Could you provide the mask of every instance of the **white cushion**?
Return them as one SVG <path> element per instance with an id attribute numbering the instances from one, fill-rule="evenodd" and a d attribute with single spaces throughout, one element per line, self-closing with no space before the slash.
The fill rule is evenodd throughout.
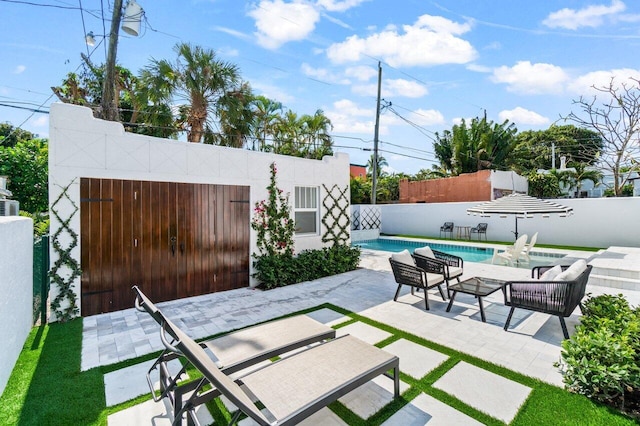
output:
<path id="1" fill-rule="evenodd" d="M 459 267 L 449 266 L 448 271 L 449 269 L 449 276 L 446 278 L 454 278 L 463 274 L 463 269 Z"/>
<path id="2" fill-rule="evenodd" d="M 397 253 L 393 253 L 391 257 L 391 259 L 397 262 L 413 266 L 415 266 L 415 263 L 409 251 L 405 249 L 405 250 L 402 251 Z"/>
<path id="3" fill-rule="evenodd" d="M 546 271 L 541 275 L 539 279 L 542 281 L 553 281 L 557 276 L 563 272 L 561 265 L 557 265 L 552 268 Z"/>
<path id="4" fill-rule="evenodd" d="M 414 251 L 414 253 L 424 257 L 435 259 L 435 256 L 432 250 L 429 246 L 424 246 L 426 247 L 416 248 Z"/>
<path id="5" fill-rule="evenodd" d="M 426 282 L 427 286 L 430 286 L 438 284 L 444 282 L 444 278 L 443 275 L 431 273 L 426 272 Z"/>
<path id="6" fill-rule="evenodd" d="M 586 261 L 584 259 L 580 259 L 572 264 L 572 265 L 563 272 L 554 278 L 553 281 L 572 281 L 582 274 L 587 267 Z"/>

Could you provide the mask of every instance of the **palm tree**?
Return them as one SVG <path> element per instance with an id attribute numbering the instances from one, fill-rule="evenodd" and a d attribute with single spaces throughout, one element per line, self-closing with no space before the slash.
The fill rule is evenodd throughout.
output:
<path id="1" fill-rule="evenodd" d="M 259 145 L 257 149 L 260 151 L 265 151 L 267 138 L 268 136 L 273 137 L 276 123 L 280 116 L 279 112 L 281 112 L 283 108 L 282 103 L 270 99 L 261 95 L 253 98 L 253 108 L 252 133 L 255 139 L 259 140 Z M 254 145 L 253 149 L 256 149 Z"/>
<path id="2" fill-rule="evenodd" d="M 378 175 L 375 177 L 381 177 L 383 173 L 381 168 L 388 165 L 387 161 L 383 156 L 379 155 L 377 157 L 376 171 L 377 171 L 376 175 Z M 373 172 L 374 158 L 374 154 L 372 154 L 367 164 L 368 176 L 372 178 Z"/>
<path id="3" fill-rule="evenodd" d="M 184 117 L 188 142 L 201 142 L 208 127 L 210 131 L 213 127 L 212 116 L 217 116 L 219 112 L 219 102 L 225 94 L 238 90 L 240 78 L 237 66 L 217 59 L 214 51 L 186 43 L 179 43 L 173 48 L 179 57 L 174 64 L 166 60 L 152 60 L 150 65 L 142 71 L 141 78 L 154 94 L 150 101 L 166 101 L 175 100 L 180 103 L 179 108 Z"/>
<path id="4" fill-rule="evenodd" d="M 334 128 L 330 121 L 323 112 L 321 109 L 317 110 L 313 116 L 306 115 L 302 117 L 303 126 L 307 145 L 305 148 L 306 156 L 311 158 L 320 159 L 325 155 L 331 155 L 333 151 L 332 150 L 333 142 L 329 132 Z"/>
<path id="5" fill-rule="evenodd" d="M 211 134 L 212 138 L 219 145 L 240 148 L 244 147 L 247 139 L 251 134 L 252 130 L 251 124 L 254 118 L 254 113 L 252 109 L 253 96 L 250 87 L 248 83 L 243 83 L 238 90 L 227 92 L 220 99 L 216 111 L 219 119 L 222 135 Z"/>

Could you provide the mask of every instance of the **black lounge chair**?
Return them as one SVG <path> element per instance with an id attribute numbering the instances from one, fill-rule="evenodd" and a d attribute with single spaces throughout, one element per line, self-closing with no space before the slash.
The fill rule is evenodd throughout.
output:
<path id="1" fill-rule="evenodd" d="M 470 235 L 477 234 L 478 238 L 478 240 L 481 240 L 482 235 L 484 235 L 485 242 L 487 239 L 486 233 L 488 225 L 487 223 L 479 223 L 477 226 L 470 229 Z"/>
<path id="2" fill-rule="evenodd" d="M 582 310 L 581 302 L 585 295 L 586 287 L 592 266 L 587 264 L 585 269 L 573 280 L 547 280 L 542 274 L 554 266 L 540 266 L 532 269 L 532 281 L 510 281 L 505 283 L 505 305 L 512 306 L 503 329 L 507 331 L 515 308 L 525 309 L 558 316 L 565 339 L 570 339 L 564 318 L 570 316 L 577 306 Z M 567 271 L 571 266 L 564 265 L 560 267 L 563 272 Z"/>
<path id="3" fill-rule="evenodd" d="M 446 238 L 446 234 L 449 233 L 451 238 L 452 238 L 452 236 L 454 228 L 454 223 L 452 222 L 445 222 L 443 226 L 440 227 L 440 238 L 444 232 Z"/>
<path id="4" fill-rule="evenodd" d="M 201 392 L 212 395 L 211 397 L 224 396 L 239 409 L 228 423 L 235 426 L 244 414 L 260 425 L 286 426 L 296 424 L 346 394 L 380 375 L 388 375 L 388 370 L 393 370 L 394 397 L 399 398 L 399 358 L 352 336 L 347 335 L 318 344 L 295 354 L 280 359 L 234 379 L 226 375 L 207 354 L 204 348 L 166 318 L 162 318 L 160 338 L 168 351 L 182 355 L 186 361 L 202 374 L 201 384 L 185 403 L 181 411 L 175 414 L 174 424 L 180 424 L 183 414 L 188 415 L 188 420 L 196 423 L 194 406 L 202 396 Z M 213 387 L 205 391 L 202 386 L 209 384 Z"/>

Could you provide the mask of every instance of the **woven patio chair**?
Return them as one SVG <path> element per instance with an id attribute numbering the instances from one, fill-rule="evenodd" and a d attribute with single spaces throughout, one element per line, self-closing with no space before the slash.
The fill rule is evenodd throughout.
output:
<path id="1" fill-rule="evenodd" d="M 433 249 L 428 246 L 414 249 L 413 257 L 416 265 L 428 272 L 439 273 L 440 267 L 435 265 L 435 263 L 441 263 L 444 270 L 444 272 L 447 290 L 447 296 L 450 297 L 449 285 L 451 280 L 455 278 L 459 282 L 463 272 L 464 262 L 462 258 L 458 256 Z"/>
<path id="2" fill-rule="evenodd" d="M 411 293 L 414 294 L 415 289 L 424 291 L 425 309 L 429 311 L 428 290 L 436 286 L 445 302 L 447 300 L 441 286 L 446 280 L 444 270 L 444 266 L 440 263 L 434 263 L 432 271 L 439 270 L 439 272 L 428 272 L 407 261 L 399 261 L 397 256 L 389 258 L 395 280 L 398 285 L 393 301 L 397 301 L 402 285 L 407 285 L 411 287 Z M 413 259 L 409 253 L 409 258 L 413 264 Z"/>
<path id="3" fill-rule="evenodd" d="M 346 394 L 380 375 L 387 375 L 388 370 L 393 370 L 394 398 L 399 398 L 399 358 L 352 336 L 348 335 L 324 342 L 264 366 L 243 376 L 234 379 L 226 375 L 207 354 L 204 348 L 164 317 L 160 333 L 161 340 L 168 351 L 178 353 L 204 376 L 200 381 L 213 387 L 203 392 L 215 396 L 224 396 L 238 409 L 228 424 L 237 424 L 243 414 L 249 417 L 259 425 L 287 426 L 296 424 Z M 190 421 L 197 422 L 194 414 L 202 388 L 198 388 L 174 417 L 174 424 L 180 424 L 184 415 Z"/>
<path id="4" fill-rule="evenodd" d="M 487 238 L 487 232 L 488 224 L 486 223 L 479 223 L 476 227 L 472 227 L 470 230 L 470 235 L 477 234 L 478 238 L 478 241 L 480 241 L 482 237 L 483 234 L 486 242 Z"/>
<path id="5" fill-rule="evenodd" d="M 452 222 L 445 222 L 440 228 L 440 238 L 444 232 L 446 238 L 446 234 L 449 233 L 451 238 L 452 238 L 452 236 L 454 228 L 454 223 Z"/>
<path id="6" fill-rule="evenodd" d="M 503 329 L 507 331 L 515 308 L 519 308 L 558 316 L 565 339 L 570 339 L 564 318 L 570 316 L 577 306 L 582 312 L 582 306 L 581 302 L 585 295 L 586 287 L 592 267 L 583 260 L 579 260 L 570 266 L 566 265 L 560 266 L 539 266 L 532 269 L 532 281 L 510 281 L 505 284 L 505 304 L 511 308 Z M 557 269 L 558 275 L 550 275 L 546 272 Z"/>

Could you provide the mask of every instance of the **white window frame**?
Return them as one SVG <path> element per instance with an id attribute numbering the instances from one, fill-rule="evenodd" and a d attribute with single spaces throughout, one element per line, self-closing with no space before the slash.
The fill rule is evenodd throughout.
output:
<path id="1" fill-rule="evenodd" d="M 297 231 L 297 219 L 296 222 L 296 228 L 295 235 L 319 235 L 320 231 L 320 188 L 316 186 L 295 186 L 294 207 L 294 220 L 296 219 L 297 213 L 308 213 L 312 212 L 315 213 L 315 231 L 307 232 Z"/>

